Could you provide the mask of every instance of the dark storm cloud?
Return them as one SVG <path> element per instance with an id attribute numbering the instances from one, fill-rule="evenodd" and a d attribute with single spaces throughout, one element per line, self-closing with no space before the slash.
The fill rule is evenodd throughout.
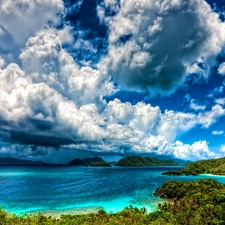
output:
<path id="1" fill-rule="evenodd" d="M 40 146 L 59 147 L 62 145 L 65 145 L 73 143 L 73 141 L 67 137 L 64 137 L 65 133 L 61 135 L 54 135 L 51 130 L 56 126 L 54 124 L 47 121 L 40 121 L 32 119 L 28 118 L 30 119 L 24 119 L 20 121 L 18 122 L 20 123 L 15 123 L 8 121 L 1 121 L 0 124 L 0 137 L 2 141 L 15 143 L 26 144 L 32 144 Z"/>
<path id="2" fill-rule="evenodd" d="M 104 8 L 100 7 L 99 12 L 100 18 L 109 26 L 109 52 L 106 58 L 106 62 L 109 68 L 109 73 L 114 75 L 116 81 L 121 82 L 126 87 L 144 90 L 149 89 L 153 92 L 159 93 L 167 95 L 174 91 L 185 82 L 189 74 L 197 74 L 207 79 L 210 74 L 211 67 L 216 64 L 216 57 L 222 49 L 225 42 L 224 25 L 206 2 L 201 0 L 195 1 L 175 1 L 155 0 L 151 2 L 145 1 L 134 1 L 130 2 L 122 1 L 116 15 L 112 17 L 108 17 L 104 15 Z M 115 1 L 105 1 L 105 5 L 111 5 L 112 9 L 116 8 Z M 211 26 L 213 22 L 216 26 Z"/>

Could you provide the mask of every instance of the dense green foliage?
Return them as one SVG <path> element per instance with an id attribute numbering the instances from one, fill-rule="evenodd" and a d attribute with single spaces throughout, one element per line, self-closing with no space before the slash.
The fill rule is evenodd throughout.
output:
<path id="1" fill-rule="evenodd" d="M 130 156 L 123 158 L 118 161 L 115 165 L 118 166 L 179 166 L 179 164 L 171 160 L 161 160 L 154 158 L 149 157 L 133 156 Z"/>
<path id="2" fill-rule="evenodd" d="M 164 183 L 161 187 L 156 190 L 155 194 L 162 197 L 174 200 L 170 203 L 166 203 L 159 206 L 159 210 L 153 214 L 159 217 L 160 215 L 171 224 L 204 225 L 225 224 L 225 185 L 211 179 L 204 180 L 200 180 L 193 182 L 169 181 Z"/>
<path id="3" fill-rule="evenodd" d="M 219 159 L 202 160 L 187 164 L 185 168 L 181 170 L 177 171 L 169 171 L 162 174 L 166 175 L 189 175 L 206 174 L 211 174 L 220 175 L 225 174 L 225 158 L 217 158 Z"/>
<path id="4" fill-rule="evenodd" d="M 36 215 L 32 215 L 20 217 L 12 216 L 8 215 L 5 211 L 0 210 L 0 224 L 3 225 L 132 225 L 137 225 L 148 224 L 147 219 L 147 214 L 145 209 L 140 210 L 136 208 L 130 207 L 116 214 L 107 214 L 104 210 L 100 210 L 97 214 L 91 213 L 93 214 L 77 215 L 62 215 L 59 219 L 49 216 L 48 217 L 41 214 Z"/>
<path id="5" fill-rule="evenodd" d="M 108 163 L 104 161 L 98 161 L 93 163 L 92 162 L 92 167 L 110 167 L 112 166 Z"/>
<path id="6" fill-rule="evenodd" d="M 76 158 L 72 160 L 72 161 L 68 163 L 68 165 L 77 166 L 92 166 L 96 167 L 107 166 L 111 166 L 110 164 L 105 161 L 100 157 L 95 157 L 91 158 L 86 158 L 82 159 Z"/>
<path id="7" fill-rule="evenodd" d="M 207 179 L 205 180 L 200 180 L 193 182 L 171 181 L 165 182 L 161 187 L 156 190 L 155 195 L 168 199 L 169 201 L 158 205 L 158 209 L 154 212 L 148 214 L 145 209 L 138 209 L 131 206 L 116 214 L 107 214 L 104 210 L 100 210 L 97 214 L 94 213 L 82 215 L 62 215 L 59 219 L 49 216 L 45 216 L 41 214 L 18 217 L 14 215 L 10 215 L 0 209 L 0 224 L 3 225 L 225 225 L 225 185 L 211 179 Z"/>

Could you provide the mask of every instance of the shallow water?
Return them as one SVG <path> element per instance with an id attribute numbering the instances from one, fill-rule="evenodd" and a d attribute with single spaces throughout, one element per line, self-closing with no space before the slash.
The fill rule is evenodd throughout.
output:
<path id="1" fill-rule="evenodd" d="M 80 211 L 78 212 L 94 210 L 95 211 L 101 208 L 110 213 L 116 212 L 131 204 L 139 208 L 146 207 L 148 211 L 154 210 L 161 199 L 153 195 L 155 190 L 166 180 L 193 180 L 206 178 L 210 177 L 219 181 L 225 184 L 225 177 L 205 175 L 195 176 L 162 176 L 161 173 L 172 169 L 180 169 L 177 167 L 123 167 L 99 168 L 77 167 L 55 167 L 33 166 L 15 166 L 11 167 L 3 166 L 0 169 L 0 206 L 7 211 L 18 214 L 24 213 L 47 212 L 45 213 Z"/>

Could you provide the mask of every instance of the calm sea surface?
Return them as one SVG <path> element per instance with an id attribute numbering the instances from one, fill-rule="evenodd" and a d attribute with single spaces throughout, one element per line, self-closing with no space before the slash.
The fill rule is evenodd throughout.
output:
<path id="1" fill-rule="evenodd" d="M 109 168 L 63 167 L 25 166 L 0 166 L 0 205 L 3 209 L 16 214 L 26 213 L 43 212 L 59 212 L 66 211 L 102 208 L 109 212 L 116 212 L 131 204 L 137 207 L 145 207 L 150 211 L 155 209 L 160 200 L 159 198 L 153 195 L 155 189 L 159 187 L 164 181 L 177 179 L 180 180 L 193 180 L 207 178 L 211 177 L 225 184 L 225 177 L 215 176 L 182 176 L 178 177 L 168 176 L 162 176 L 161 173 L 170 169 L 179 168 L 175 167 L 113 167 Z"/>

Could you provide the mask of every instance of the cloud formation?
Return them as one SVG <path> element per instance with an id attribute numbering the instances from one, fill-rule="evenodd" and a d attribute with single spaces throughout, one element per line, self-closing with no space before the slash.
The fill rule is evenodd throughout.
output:
<path id="1" fill-rule="evenodd" d="M 15 61 L 20 51 L 20 48 L 24 46 L 28 38 L 35 34 L 39 30 L 45 27 L 49 26 L 53 26 L 59 23 L 60 21 L 59 13 L 63 12 L 64 8 L 62 0 L 44 0 L 28 1 L 20 0 L 16 1 L 10 0 L 1 0 L 0 3 L 0 49 L 1 55 L 5 60 L 10 61 Z"/>
<path id="2" fill-rule="evenodd" d="M 120 2 L 112 0 L 106 0 L 98 8 L 99 18 L 108 26 L 109 32 L 109 41 L 108 54 L 105 59 L 109 69 L 109 73 L 113 74 L 116 81 L 122 82 L 127 87 L 141 89 L 150 89 L 150 93 L 159 93 L 163 95 L 167 95 L 174 91 L 188 79 L 190 74 L 196 73 L 205 78 L 209 77 L 211 67 L 215 65 L 216 61 L 216 57 L 221 51 L 225 43 L 225 24 L 221 22 L 217 13 L 213 12 L 209 5 L 203 0 L 193 0 L 185 1 L 177 0 L 169 1 L 165 0 L 139 1 L 133 0 L 129 1 L 121 0 Z M 108 15 L 110 9 L 112 13 Z"/>
<path id="3" fill-rule="evenodd" d="M 117 1 L 105 0 L 103 5 L 114 12 L 114 16 L 106 16 L 103 8 L 98 7 L 101 20 L 109 26 L 109 52 L 94 68 L 88 65 L 82 66 L 63 48 L 63 44 L 73 42 L 72 30 L 67 24 L 56 30 L 56 25 L 60 23 L 64 8 L 62 1 L 20 1 L 15 4 L 11 1 L 2 1 L 0 11 L 0 153 L 38 159 L 57 156 L 62 158 L 62 154 L 71 156 L 71 149 L 88 151 L 124 154 L 129 153 L 146 153 L 167 154 L 182 158 L 201 158 L 215 156 L 208 148 L 208 143 L 203 140 L 190 145 L 176 140 L 183 134 L 196 127 L 203 129 L 208 128 L 225 115 L 225 109 L 219 100 L 207 111 L 204 106 L 196 103 L 194 99 L 190 101 L 191 112 L 182 112 L 171 110 L 162 111 L 160 107 L 140 102 L 133 105 L 129 102 L 123 102 L 116 98 L 108 102 L 104 100 L 104 96 L 113 94 L 117 89 L 113 82 L 116 77 L 130 87 L 149 88 L 155 92 L 166 93 L 171 92 L 185 80 L 187 72 L 194 64 L 204 72 L 206 78 L 209 74 L 209 69 L 214 63 L 214 59 L 221 49 L 223 41 L 223 24 L 203 0 L 191 1 L 183 3 L 179 0 L 169 1 L 164 0 L 138 1 L 138 5 L 132 1 L 124 1 L 118 6 Z M 23 32 L 19 24 L 24 24 L 27 30 Z M 11 16 L 11 21 L 7 20 L 8 12 Z M 193 26 L 193 31 L 185 32 Z M 187 23 L 184 31 L 183 23 Z M 179 28 L 179 36 L 176 35 Z"/>
<path id="4" fill-rule="evenodd" d="M 225 75 L 225 63 L 224 63 L 220 64 L 220 65 L 218 69 L 218 73 L 223 76 Z"/>
<path id="5" fill-rule="evenodd" d="M 223 135 L 224 133 L 224 131 L 223 130 L 217 131 L 216 130 L 211 133 L 214 135 Z"/>

